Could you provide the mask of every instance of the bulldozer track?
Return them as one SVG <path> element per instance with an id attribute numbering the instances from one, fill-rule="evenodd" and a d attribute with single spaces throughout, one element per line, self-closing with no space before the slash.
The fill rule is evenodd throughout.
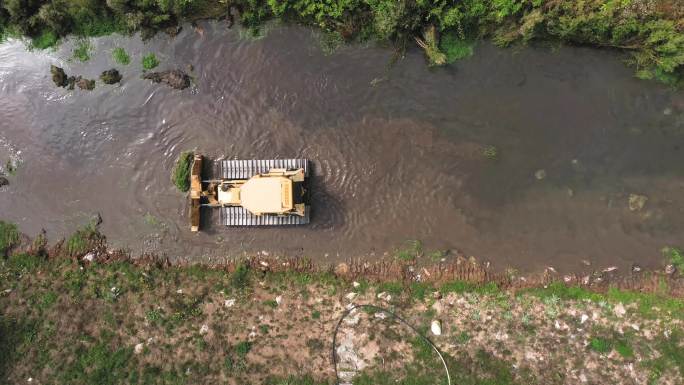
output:
<path id="1" fill-rule="evenodd" d="M 266 173 L 275 168 L 293 170 L 303 168 L 306 176 L 309 177 L 309 163 L 307 159 L 272 159 L 270 160 L 220 160 L 215 162 L 215 171 L 214 175 L 224 179 L 247 179 L 257 174 Z"/>
<path id="2" fill-rule="evenodd" d="M 299 225 L 308 224 L 310 221 L 310 210 L 308 206 L 305 212 L 305 216 L 288 215 L 286 216 L 264 215 L 258 216 L 251 213 L 243 207 L 221 207 L 219 213 L 219 224 L 227 226 L 265 226 L 288 225 Z"/>

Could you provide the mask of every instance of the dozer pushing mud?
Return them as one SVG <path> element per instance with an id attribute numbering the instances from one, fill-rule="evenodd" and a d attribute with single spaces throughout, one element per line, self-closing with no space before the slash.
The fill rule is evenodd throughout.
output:
<path id="1" fill-rule="evenodd" d="M 190 208 L 191 232 L 199 231 L 202 208 L 214 208 L 219 210 L 219 223 L 228 226 L 255 226 L 300 225 L 309 223 L 310 219 L 309 193 L 308 189 L 309 175 L 309 161 L 305 159 L 247 160 L 215 160 L 210 166 L 212 177 L 208 179 L 202 178 L 205 170 L 203 155 L 195 154 L 191 170 Z"/>

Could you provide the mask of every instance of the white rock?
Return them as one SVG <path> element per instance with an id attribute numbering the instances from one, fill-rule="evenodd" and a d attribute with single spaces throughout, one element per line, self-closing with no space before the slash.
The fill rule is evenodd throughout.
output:
<path id="1" fill-rule="evenodd" d="M 639 325 L 635 324 L 631 324 L 631 326 L 630 324 L 631 328 L 635 330 L 635 331 L 639 331 L 640 329 Z"/>
<path id="2" fill-rule="evenodd" d="M 357 288 L 361 286 L 362 285 L 358 282 L 356 281 L 355 280 L 352 284 L 354 288 Z"/>
<path id="3" fill-rule="evenodd" d="M 280 295 L 276 297 L 275 300 L 278 305 L 281 305 L 283 301 L 283 299 L 282 295 Z"/>
<path id="4" fill-rule="evenodd" d="M 95 256 L 95 254 L 91 252 L 89 252 L 83 257 L 83 261 L 84 260 L 88 262 L 92 262 L 94 260 Z"/>
<path id="5" fill-rule="evenodd" d="M 580 318 L 580 323 L 583 324 L 589 319 L 589 316 L 586 314 L 582 314 Z"/>
<path id="6" fill-rule="evenodd" d="M 209 331 L 209 327 L 207 326 L 209 325 L 203 324 L 200 329 L 199 333 L 202 335 L 207 334 Z"/>
<path id="7" fill-rule="evenodd" d="M 383 320 L 387 318 L 387 316 L 385 312 L 378 312 L 374 314 L 374 316 L 375 318 Z"/>
<path id="8" fill-rule="evenodd" d="M 139 343 L 135 345 L 134 350 L 135 354 L 141 354 L 143 352 L 144 348 L 144 344 L 143 343 Z"/>
<path id="9" fill-rule="evenodd" d="M 546 176 L 546 172 L 544 169 L 540 169 L 536 171 L 534 175 L 537 180 L 541 180 L 545 178 Z"/>
<path id="10" fill-rule="evenodd" d="M 231 307 L 235 305 L 236 301 L 235 299 L 228 299 L 224 301 L 224 306 L 227 307 Z"/>
<path id="11" fill-rule="evenodd" d="M 438 320 L 433 320 L 431 324 L 431 330 L 432 334 L 438 336 L 442 334 L 442 330 L 440 321 Z"/>
<path id="12" fill-rule="evenodd" d="M 617 270 L 617 267 L 615 266 L 611 266 L 602 270 L 604 271 L 602 272 L 611 272 Z"/>
<path id="13" fill-rule="evenodd" d="M 270 266 L 269 265 L 268 263 L 264 261 L 260 261 L 261 266 L 266 267 Z"/>
<path id="14" fill-rule="evenodd" d="M 378 294 L 377 297 L 378 298 L 387 302 L 391 301 L 391 297 L 392 298 L 390 294 L 386 292 L 382 292 Z"/>
<path id="15" fill-rule="evenodd" d="M 345 294 L 345 298 L 349 301 L 354 301 L 354 300 L 358 295 L 357 293 L 351 292 L 346 295 Z"/>
<path id="16" fill-rule="evenodd" d="M 581 382 L 586 383 L 588 380 L 585 374 L 584 373 L 580 373 L 579 378 Z"/>
<path id="17" fill-rule="evenodd" d="M 175 292 L 178 294 L 183 294 L 183 290 L 181 289 L 179 289 Z"/>
<path id="18" fill-rule="evenodd" d="M 626 313 L 626 310 L 623 304 L 621 303 L 619 303 L 615 305 L 613 309 L 614 314 L 619 317 L 623 317 Z"/>
<path id="19" fill-rule="evenodd" d="M 353 309 L 347 316 L 344 320 L 345 323 L 349 325 L 357 325 L 360 321 L 360 314 L 357 309 Z"/>
<path id="20" fill-rule="evenodd" d="M 30 376 L 27 380 L 27 382 L 30 382 L 28 383 L 33 382 L 33 378 L 31 377 Z"/>

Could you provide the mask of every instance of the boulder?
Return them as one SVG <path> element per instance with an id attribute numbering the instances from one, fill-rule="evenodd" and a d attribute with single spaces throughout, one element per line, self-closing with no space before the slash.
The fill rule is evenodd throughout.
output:
<path id="1" fill-rule="evenodd" d="M 56 86 L 61 87 L 66 87 L 68 84 L 68 78 L 63 68 L 52 65 L 51 64 L 50 70 L 52 77 L 52 79 Z"/>
<path id="2" fill-rule="evenodd" d="M 104 83 L 110 85 L 120 82 L 122 78 L 121 74 L 115 69 L 111 69 L 109 70 L 103 71 L 101 75 L 100 76 L 100 80 Z"/>
<path id="3" fill-rule="evenodd" d="M 9 185 L 9 181 L 6 177 L 2 176 L 0 176 L 0 187 L 2 187 L 8 185 Z"/>
<path id="4" fill-rule="evenodd" d="M 186 88 L 190 86 L 190 77 L 184 71 L 176 69 L 177 70 L 171 70 L 159 72 L 150 72 L 143 75 L 143 78 L 150 80 L 156 83 L 164 83 L 168 85 L 173 88 L 181 90 Z"/>
<path id="5" fill-rule="evenodd" d="M 89 91 L 94 89 L 95 87 L 95 80 L 87 79 L 80 76 L 78 76 L 75 81 L 75 84 L 82 90 L 87 90 Z"/>

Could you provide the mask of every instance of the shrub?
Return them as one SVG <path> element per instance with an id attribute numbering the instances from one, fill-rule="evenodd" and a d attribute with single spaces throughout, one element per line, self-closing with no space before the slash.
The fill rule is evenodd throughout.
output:
<path id="1" fill-rule="evenodd" d="M 122 48 L 120 47 L 116 47 L 112 52 L 112 56 L 116 63 L 123 65 L 127 65 L 130 64 L 130 57 L 126 51 Z"/>
<path id="2" fill-rule="evenodd" d="M 247 264 L 241 262 L 236 266 L 236 270 L 233 273 L 231 277 L 231 283 L 234 288 L 239 289 L 245 289 L 249 284 L 249 268 Z"/>
<path id="3" fill-rule="evenodd" d="M 157 58 L 154 53 L 150 53 L 152 54 L 145 55 L 142 59 L 142 65 L 144 70 L 150 70 L 156 68 L 159 64 L 159 62 Z"/>
<path id="4" fill-rule="evenodd" d="M 175 185 L 179 190 L 183 192 L 187 192 L 190 188 L 190 172 L 192 165 L 194 154 L 192 151 L 183 151 L 179 156 L 172 174 L 172 180 Z"/>
<path id="5" fill-rule="evenodd" d="M 90 53 L 92 46 L 88 40 L 82 38 L 77 44 L 73 51 L 73 57 L 78 60 L 82 62 L 87 62 L 90 58 Z"/>
<path id="6" fill-rule="evenodd" d="M 472 56 L 474 51 L 473 47 L 474 43 L 471 41 L 459 38 L 455 33 L 450 33 L 442 36 L 439 46 L 441 51 L 445 53 L 447 63 L 452 63 L 459 60 Z"/>
<path id="7" fill-rule="evenodd" d="M 31 42 L 31 48 L 42 49 L 46 49 L 55 46 L 59 40 L 59 37 L 52 31 L 48 30 L 33 38 Z"/>

